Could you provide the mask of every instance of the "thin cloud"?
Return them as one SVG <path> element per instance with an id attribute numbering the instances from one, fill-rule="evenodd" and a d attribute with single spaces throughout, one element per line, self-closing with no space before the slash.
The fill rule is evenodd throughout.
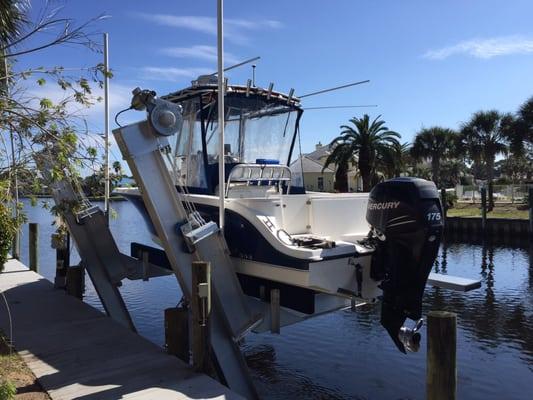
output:
<path id="1" fill-rule="evenodd" d="M 200 75 L 212 73 L 214 71 L 204 68 L 186 68 L 164 67 L 158 67 L 149 66 L 141 68 L 144 73 L 144 78 L 154 80 L 175 81 L 179 79 L 190 78 L 196 78 Z"/>
<path id="2" fill-rule="evenodd" d="M 180 16 L 160 14 L 135 13 L 134 16 L 144 19 L 162 26 L 164 26 L 187 29 L 211 35 L 216 35 L 217 31 L 217 21 L 215 17 L 193 16 Z M 234 19 L 224 19 L 224 37 L 234 42 L 243 43 L 248 42 L 248 35 L 250 31 L 270 29 L 278 29 L 282 27 L 282 22 L 275 20 L 256 20 Z"/>
<path id="3" fill-rule="evenodd" d="M 164 48 L 160 50 L 160 53 L 169 56 L 179 58 L 192 58 L 210 61 L 217 61 L 217 48 L 213 46 L 203 45 L 196 45 L 189 47 L 176 47 Z M 225 52 L 224 57 L 226 62 L 232 64 L 238 62 L 238 58 L 231 53 Z"/>
<path id="4" fill-rule="evenodd" d="M 486 39 L 474 39 L 460 42 L 452 46 L 445 47 L 440 49 L 432 50 L 427 51 L 422 57 L 434 60 L 442 60 L 455 55 L 462 55 L 462 54 L 481 59 L 489 59 L 495 57 L 516 54 L 526 54 L 533 53 L 533 39 L 520 36 L 506 36 Z"/>

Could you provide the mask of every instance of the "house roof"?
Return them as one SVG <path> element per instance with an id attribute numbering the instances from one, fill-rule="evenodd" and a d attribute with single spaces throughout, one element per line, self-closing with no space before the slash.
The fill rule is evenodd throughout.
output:
<path id="1" fill-rule="evenodd" d="M 331 152 L 330 147 L 330 145 L 324 145 L 315 150 L 315 151 L 305 154 L 306 157 L 313 160 L 318 160 L 324 157 L 328 157 Z"/>
<path id="2" fill-rule="evenodd" d="M 303 168 L 303 172 L 306 173 L 312 172 L 313 173 L 332 173 L 336 172 L 331 168 L 327 167 L 328 168 L 323 169 L 323 165 L 319 162 L 308 157 L 308 155 L 303 155 L 297 159 L 292 163 L 291 162 L 290 168 L 292 172 L 300 172 Z"/>

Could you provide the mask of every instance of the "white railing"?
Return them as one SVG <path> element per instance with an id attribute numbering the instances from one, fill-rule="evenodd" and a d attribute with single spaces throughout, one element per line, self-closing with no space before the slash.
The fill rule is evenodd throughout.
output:
<path id="1" fill-rule="evenodd" d="M 268 186 L 272 186 L 276 185 L 280 186 L 284 182 L 288 182 L 288 186 L 287 190 L 289 190 L 292 177 L 289 167 L 283 165 L 267 164 L 237 164 L 231 171 L 227 183 L 225 196 L 227 197 L 228 195 L 231 183 L 245 183 L 247 187 L 255 183 L 261 183 L 266 182 Z"/>

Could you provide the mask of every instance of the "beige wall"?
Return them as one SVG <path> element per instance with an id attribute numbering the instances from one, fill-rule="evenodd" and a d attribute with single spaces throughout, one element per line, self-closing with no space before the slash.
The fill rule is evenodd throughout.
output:
<path id="1" fill-rule="evenodd" d="M 330 173 L 326 172 L 322 173 L 316 172 L 305 172 L 304 175 L 305 189 L 311 191 L 319 191 L 318 180 L 319 177 L 322 177 L 323 179 L 324 186 L 322 191 L 329 192 L 334 192 L 334 173 Z"/>

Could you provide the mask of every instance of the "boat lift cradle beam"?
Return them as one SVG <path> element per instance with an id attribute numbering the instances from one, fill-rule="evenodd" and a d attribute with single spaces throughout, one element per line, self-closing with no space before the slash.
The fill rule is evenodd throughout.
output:
<path id="1" fill-rule="evenodd" d="M 113 319 L 134 332 L 135 327 L 118 288 L 120 281 L 132 273 L 132 269 L 128 264 L 128 259 L 139 261 L 120 253 L 108 226 L 105 215 L 98 206 L 92 206 L 88 201 L 81 205 L 82 209 L 76 212 L 68 209 L 62 212 L 62 216 L 74 241 L 76 248 L 107 314 Z M 80 199 L 69 180 L 67 179 L 50 184 L 55 204 L 60 207 L 64 204 L 78 204 Z M 41 166 L 40 171 L 46 171 Z"/>
<path id="2" fill-rule="evenodd" d="M 123 157 L 127 162 L 140 191 L 148 213 L 186 299 L 190 299 L 192 291 L 192 261 L 208 261 L 212 263 L 213 295 L 213 304 L 211 318 L 211 345 L 215 360 L 223 379 L 231 389 L 247 398 L 258 398 L 238 343 L 239 339 L 259 320 L 259 316 L 252 314 L 241 288 L 223 235 L 214 222 L 210 222 L 189 234 L 187 238 L 183 235 L 181 228 L 188 220 L 189 216 L 180 199 L 164 157 L 171 150 L 167 139 L 157 134 L 147 121 L 141 122 L 120 128 L 113 131 Z M 194 242 L 192 251 L 185 250 Z"/>
<path id="3" fill-rule="evenodd" d="M 132 331 L 136 331 L 134 324 L 118 288 L 124 278 L 132 280 L 147 280 L 151 277 L 168 275 L 169 271 L 154 264 L 127 255 L 120 252 L 109 227 L 106 215 L 99 207 L 91 204 L 80 192 L 75 189 L 71 180 L 67 177 L 60 181 L 53 180 L 51 176 L 50 156 L 37 155 L 35 159 L 38 169 L 49 184 L 55 204 L 61 211 L 61 215 L 73 239 L 77 250 L 103 306 L 108 316 Z"/>

